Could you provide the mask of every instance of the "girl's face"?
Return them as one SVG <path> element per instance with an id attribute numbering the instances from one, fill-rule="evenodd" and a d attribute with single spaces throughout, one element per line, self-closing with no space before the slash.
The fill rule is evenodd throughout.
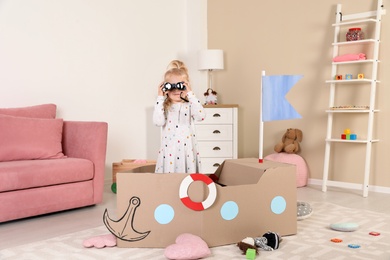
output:
<path id="1" fill-rule="evenodd" d="M 185 97 L 186 91 L 175 89 L 168 91 L 167 92 L 168 97 L 171 99 L 173 103 L 178 103 L 182 102 L 182 99 L 180 97 L 181 94 L 184 98 Z M 166 82 L 177 84 L 176 83 L 185 81 L 183 76 L 175 75 L 169 75 L 168 77 L 167 75 Z"/>

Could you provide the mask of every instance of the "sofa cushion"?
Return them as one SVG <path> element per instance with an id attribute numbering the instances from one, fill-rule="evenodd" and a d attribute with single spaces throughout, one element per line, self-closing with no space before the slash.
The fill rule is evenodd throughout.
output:
<path id="1" fill-rule="evenodd" d="M 94 176 L 94 166 L 92 161 L 86 159 L 72 158 L 65 158 L 61 159 L 41 160 L 29 160 L 4 162 L 0 163 L 0 192 L 20 190 L 29 188 L 40 187 L 69 183 L 91 180 Z"/>
<path id="2" fill-rule="evenodd" d="M 45 119 L 9 116 L 0 114 L 0 142 L 1 146 L 0 153 L 0 161 L 38 159 L 59 158 L 64 157 L 62 150 L 62 139 L 63 119 Z"/>
<path id="3" fill-rule="evenodd" d="M 37 118 L 55 118 L 56 114 L 56 105 L 54 104 L 41 104 L 43 105 L 30 106 L 26 107 L 14 108 L 0 108 L 0 114 L 14 116 L 26 117 Z"/>

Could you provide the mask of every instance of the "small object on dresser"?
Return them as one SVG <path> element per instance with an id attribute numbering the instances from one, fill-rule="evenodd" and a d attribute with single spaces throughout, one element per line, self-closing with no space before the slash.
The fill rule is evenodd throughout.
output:
<path id="1" fill-rule="evenodd" d="M 342 80 L 343 78 L 343 76 L 341 75 L 336 75 L 335 78 L 337 80 Z"/>
<path id="2" fill-rule="evenodd" d="M 205 100 L 205 105 L 216 105 L 217 103 L 217 92 L 210 88 L 209 87 L 205 93 L 204 92 Z"/>
<path id="3" fill-rule="evenodd" d="M 364 74 L 360 73 L 361 74 L 358 74 L 357 78 L 360 79 L 364 79 Z"/>
<path id="4" fill-rule="evenodd" d="M 352 74 L 346 74 L 345 77 L 346 80 L 351 80 L 352 78 Z"/>

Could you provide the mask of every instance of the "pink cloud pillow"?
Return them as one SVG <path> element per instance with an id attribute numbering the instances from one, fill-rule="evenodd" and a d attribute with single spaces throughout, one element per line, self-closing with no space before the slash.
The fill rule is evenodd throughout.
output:
<path id="1" fill-rule="evenodd" d="M 38 105 L 25 107 L 15 108 L 0 108 L 0 114 L 6 115 L 23 117 L 38 118 L 55 118 L 56 116 L 56 105 L 54 104 L 41 104 L 43 105 Z"/>
<path id="2" fill-rule="evenodd" d="M 209 256 L 211 252 L 207 244 L 203 239 L 198 236 L 188 233 L 183 233 L 176 238 L 176 243 L 169 246 L 165 248 L 164 252 L 164 256 L 169 259 L 182 260 L 186 259 L 186 260 L 203 258 Z"/>
<path id="3" fill-rule="evenodd" d="M 62 139 L 63 119 L 46 119 L 8 116 L 0 114 L 0 142 L 1 146 L 0 153 L 0 161 L 39 159 L 60 158 L 64 157 L 62 150 Z"/>

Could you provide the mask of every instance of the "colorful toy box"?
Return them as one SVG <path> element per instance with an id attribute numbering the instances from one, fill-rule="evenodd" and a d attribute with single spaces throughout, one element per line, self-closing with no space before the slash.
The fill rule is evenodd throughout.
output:
<path id="1" fill-rule="evenodd" d="M 207 175 L 174 173 L 159 174 L 153 173 L 154 166 L 143 166 L 124 173 L 117 173 L 117 218 L 111 217 L 112 212 L 105 211 L 103 219 L 106 226 L 117 238 L 117 247 L 159 247 L 163 248 L 175 242 L 176 237 L 183 233 L 190 233 L 201 237 L 210 247 L 236 243 L 246 237 L 253 237 L 260 236 L 268 231 L 276 232 L 283 236 L 296 234 L 297 230 L 296 191 L 295 165 L 274 162 L 266 160 L 260 164 L 256 158 L 251 159 L 240 159 L 226 160 L 214 174 L 220 178 L 214 183 Z"/>

